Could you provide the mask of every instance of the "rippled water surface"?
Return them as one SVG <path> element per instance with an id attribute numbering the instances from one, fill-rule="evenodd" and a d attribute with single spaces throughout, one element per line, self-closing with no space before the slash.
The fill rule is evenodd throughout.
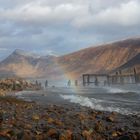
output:
<path id="1" fill-rule="evenodd" d="M 118 112 L 122 114 L 135 114 L 139 115 L 140 113 L 140 85 L 128 85 L 124 86 L 120 86 L 104 87 L 88 87 L 84 88 L 82 87 L 74 88 L 76 87 L 71 88 L 65 87 L 57 87 L 53 88 L 51 87 L 46 89 L 42 91 L 26 91 L 15 94 L 20 98 L 24 98 L 26 100 L 31 100 L 39 102 L 39 103 L 48 104 L 52 103 L 57 104 L 66 104 L 75 103 L 80 105 L 89 107 L 93 109 L 99 110 L 110 111 L 114 111 Z"/>

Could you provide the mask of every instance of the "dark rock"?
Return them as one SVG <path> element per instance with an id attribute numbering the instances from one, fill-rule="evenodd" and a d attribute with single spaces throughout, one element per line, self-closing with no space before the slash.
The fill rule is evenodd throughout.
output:
<path id="1" fill-rule="evenodd" d="M 77 133 L 73 133 L 72 138 L 72 140 L 85 140 L 85 139 L 84 136 L 83 138 L 81 134 Z"/>
<path id="2" fill-rule="evenodd" d="M 111 116 L 106 117 L 106 121 L 110 122 L 114 122 L 115 120 L 114 116 L 110 115 Z"/>
<path id="3" fill-rule="evenodd" d="M 134 121 L 133 126 L 138 127 L 140 127 L 140 121 Z"/>
<path id="4" fill-rule="evenodd" d="M 91 135 L 92 131 L 90 131 L 84 130 L 82 133 L 83 137 L 86 139 L 91 139 Z"/>
<path id="5" fill-rule="evenodd" d="M 119 134 L 115 131 L 113 131 L 112 134 L 113 137 L 117 137 L 118 135 Z"/>
<path id="6" fill-rule="evenodd" d="M 72 140 L 72 132 L 69 130 L 65 131 L 64 132 L 60 134 L 59 139 L 60 140 Z"/>
<path id="7" fill-rule="evenodd" d="M 121 140 L 130 140 L 132 139 L 128 136 L 122 136 L 118 139 Z"/>
<path id="8" fill-rule="evenodd" d="M 27 102 L 13 98 L 9 97 L 2 97 L 2 100 L 0 97 L 0 116 L 1 120 L 0 129 L 0 140 L 9 140 L 9 138 L 12 140 L 34 140 L 32 139 L 39 140 L 95 140 L 93 139 L 100 140 L 139 140 L 140 136 L 140 127 L 136 127 L 133 123 L 139 123 L 139 118 L 136 118 L 129 115 L 125 116 L 119 114 L 106 112 L 91 112 L 89 108 L 81 107 L 77 107 L 76 105 L 66 106 L 68 105 L 63 106 L 51 105 L 44 106 L 37 104 L 34 102 Z M 94 117 L 98 115 L 100 117 Z"/>
<path id="9" fill-rule="evenodd" d="M 137 135 L 133 134 L 132 136 L 133 140 L 137 140 L 138 139 Z"/>
<path id="10" fill-rule="evenodd" d="M 139 132 L 135 132 L 135 135 L 138 137 L 136 138 L 140 138 L 140 129 Z"/>
<path id="11" fill-rule="evenodd" d="M 99 122 L 95 123 L 95 131 L 101 133 L 99 132 L 103 132 L 105 129 L 103 123 L 101 121 L 97 121 Z"/>
<path id="12" fill-rule="evenodd" d="M 56 129 L 52 128 L 48 130 L 47 135 L 49 137 L 54 137 L 52 138 L 58 137 L 58 133 Z"/>
<path id="13" fill-rule="evenodd" d="M 10 140 L 10 138 L 4 136 L 0 136 L 0 140 Z"/>
<path id="14" fill-rule="evenodd" d="M 24 132 L 22 131 L 17 134 L 17 139 L 22 139 L 22 138 L 24 134 Z"/>
<path id="15" fill-rule="evenodd" d="M 3 119 L 3 115 L 4 114 L 0 113 L 0 125 L 2 123 Z"/>

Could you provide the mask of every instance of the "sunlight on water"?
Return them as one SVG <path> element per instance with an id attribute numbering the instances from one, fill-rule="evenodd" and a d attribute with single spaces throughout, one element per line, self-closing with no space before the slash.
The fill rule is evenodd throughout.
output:
<path id="1" fill-rule="evenodd" d="M 132 114 L 132 112 L 132 111 L 129 110 L 125 108 L 118 107 L 114 107 L 110 105 L 111 106 L 105 106 L 101 103 L 105 102 L 105 101 L 93 98 L 91 98 L 75 95 L 60 95 L 60 97 L 71 102 L 72 103 L 77 103 L 81 105 L 82 106 L 90 107 L 90 108 L 103 111 L 108 111 L 112 112 L 113 111 L 123 114 L 128 115 L 128 114 Z M 137 114 L 137 112 L 133 112 L 134 113 Z"/>

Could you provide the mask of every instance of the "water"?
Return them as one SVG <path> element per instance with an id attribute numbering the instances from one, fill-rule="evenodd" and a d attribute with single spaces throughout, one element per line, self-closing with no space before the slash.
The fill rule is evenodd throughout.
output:
<path id="1" fill-rule="evenodd" d="M 102 87 L 98 87 L 78 88 L 58 87 L 53 88 L 51 87 L 43 91 L 37 91 L 31 92 L 33 91 L 26 91 L 15 94 L 20 98 L 23 98 L 28 101 L 32 100 L 40 103 L 47 104 L 53 103 L 54 104 L 62 104 L 62 105 L 74 103 L 78 104 L 82 106 L 86 106 L 91 108 L 94 109 L 104 111 L 110 111 L 110 112 L 114 111 L 123 114 L 127 115 L 128 114 L 133 114 L 140 115 L 140 85 L 124 85 L 126 86 L 122 86 Z"/>

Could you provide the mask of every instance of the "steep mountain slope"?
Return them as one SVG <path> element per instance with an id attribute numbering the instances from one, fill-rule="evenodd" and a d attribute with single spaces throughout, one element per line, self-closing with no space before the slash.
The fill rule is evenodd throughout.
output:
<path id="1" fill-rule="evenodd" d="M 60 65 L 62 65 L 66 72 L 72 75 L 77 76 L 78 76 L 84 73 L 106 73 L 112 71 L 112 70 L 117 68 L 124 64 L 135 56 L 140 52 L 140 38 L 136 38 L 134 39 L 129 39 L 109 44 L 102 45 L 97 47 L 91 47 L 74 53 L 60 57 L 59 60 L 58 59 Z"/>
<path id="2" fill-rule="evenodd" d="M 132 38 L 134 39 L 129 39 L 107 44 L 102 45 L 85 49 L 66 55 L 58 57 L 52 56 L 43 56 L 33 55 L 29 53 L 19 50 L 14 51 L 13 53 L 0 63 L 0 75 L 16 75 L 22 77 L 47 77 L 55 79 L 58 77 L 61 77 L 65 75 L 68 76 L 76 78 L 80 77 L 82 74 L 87 73 L 107 73 L 117 69 L 118 68 L 122 68 L 124 69 L 127 65 L 127 69 L 128 69 L 134 66 L 137 62 L 139 66 L 140 56 L 139 57 L 140 52 L 140 38 Z"/>
<path id="3" fill-rule="evenodd" d="M 137 73 L 140 73 L 140 53 L 139 53 L 130 60 L 118 68 L 113 71 L 115 72 L 121 70 L 123 74 L 124 73 L 134 73 L 134 67 Z"/>
<path id="4" fill-rule="evenodd" d="M 44 70 L 40 69 L 44 66 L 46 67 L 47 64 L 51 64 L 53 59 L 55 58 L 54 56 L 50 56 L 42 57 L 34 54 L 26 53 L 25 51 L 19 50 L 15 50 L 13 53 L 0 63 L 0 71 L 1 75 L 16 75 L 22 77 L 38 77 L 42 76 L 42 71 Z"/>

